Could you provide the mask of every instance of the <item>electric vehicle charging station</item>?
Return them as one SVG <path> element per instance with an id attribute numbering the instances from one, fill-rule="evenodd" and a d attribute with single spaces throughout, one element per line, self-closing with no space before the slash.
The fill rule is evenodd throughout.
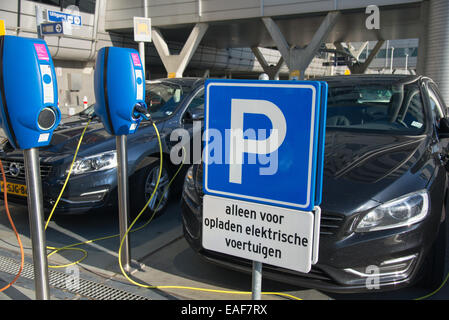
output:
<path id="1" fill-rule="evenodd" d="M 253 300 L 261 299 L 262 262 L 307 274 L 318 259 L 319 231 L 324 151 L 325 124 L 327 104 L 327 83 L 318 81 L 282 81 L 222 80 L 205 80 L 205 124 L 206 140 L 204 156 L 202 244 L 205 249 L 253 260 L 253 279 L 252 286 Z M 216 147 L 228 151 L 223 158 L 217 159 Z M 276 161 L 273 169 L 267 157 Z M 218 140 L 215 134 L 224 138 Z"/>
<path id="2" fill-rule="evenodd" d="M 145 84 L 144 70 L 138 52 L 134 49 L 115 47 L 105 47 L 98 52 L 94 78 L 94 88 L 96 100 L 95 111 L 103 123 L 106 130 L 111 134 L 116 136 L 117 166 L 120 234 L 120 239 L 126 236 L 123 245 L 123 251 L 120 258 L 125 270 L 130 272 L 130 253 L 129 240 L 126 232 L 128 228 L 129 207 L 127 143 L 127 135 L 134 133 L 137 129 L 142 117 L 148 118 L 150 117 L 145 104 Z"/>
<path id="3" fill-rule="evenodd" d="M 14 148 L 23 150 L 26 173 L 27 196 L 32 244 L 35 280 L 36 299 L 49 300 L 48 269 L 43 221 L 43 205 L 39 155 L 38 148 L 49 144 L 54 130 L 60 122 L 61 114 L 57 106 L 58 96 L 56 78 L 54 67 L 48 48 L 44 40 L 10 36 L 0 36 L 0 107 L 0 123 L 9 141 Z"/>

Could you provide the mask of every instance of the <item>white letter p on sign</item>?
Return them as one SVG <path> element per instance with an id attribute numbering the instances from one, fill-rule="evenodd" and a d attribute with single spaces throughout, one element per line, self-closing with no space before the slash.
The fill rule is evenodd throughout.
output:
<path id="1" fill-rule="evenodd" d="M 277 150 L 282 144 L 286 135 L 287 127 L 285 117 L 279 108 L 272 102 L 265 100 L 241 99 L 232 99 L 231 106 L 231 125 L 230 156 L 229 182 L 241 184 L 242 178 L 242 171 L 243 157 L 244 153 L 263 154 L 268 154 Z M 259 114 L 264 115 L 272 122 L 272 130 L 269 137 L 262 140 L 244 139 L 243 127 L 245 114 Z"/>

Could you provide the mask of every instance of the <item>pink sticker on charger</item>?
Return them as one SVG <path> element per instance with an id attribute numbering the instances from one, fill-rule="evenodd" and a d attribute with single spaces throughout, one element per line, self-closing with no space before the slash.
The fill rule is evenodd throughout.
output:
<path id="1" fill-rule="evenodd" d="M 135 66 L 139 66 L 140 68 L 141 64 L 140 59 L 138 54 L 134 53 L 131 53 L 132 58 L 134 65 Z"/>
<path id="2" fill-rule="evenodd" d="M 45 45 L 40 43 L 34 43 L 34 46 L 39 60 L 45 60 L 49 61 L 49 56 Z"/>

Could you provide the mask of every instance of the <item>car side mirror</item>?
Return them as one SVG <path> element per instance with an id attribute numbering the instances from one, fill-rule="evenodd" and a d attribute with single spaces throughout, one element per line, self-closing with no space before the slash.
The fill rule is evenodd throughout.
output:
<path id="1" fill-rule="evenodd" d="M 449 119 L 445 118 L 442 118 L 440 121 L 438 131 L 438 135 L 440 139 L 443 138 L 449 138 Z"/>
<path id="2" fill-rule="evenodd" d="M 204 119 L 204 114 L 199 112 L 193 112 L 189 110 L 188 109 L 185 113 L 184 118 L 184 122 L 188 122 L 199 121 Z"/>

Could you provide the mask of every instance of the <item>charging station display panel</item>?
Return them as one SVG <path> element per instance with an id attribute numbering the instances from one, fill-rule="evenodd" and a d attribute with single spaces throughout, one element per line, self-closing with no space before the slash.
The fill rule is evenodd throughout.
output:
<path id="1" fill-rule="evenodd" d="M 94 86 L 96 99 L 95 112 L 101 119 L 107 131 L 113 135 L 126 135 L 134 133 L 136 131 L 141 119 L 134 115 L 134 109 L 137 103 L 145 104 L 145 84 L 143 67 L 138 52 L 134 49 L 115 47 L 106 47 L 101 49 L 98 53 L 94 78 Z"/>
<path id="2" fill-rule="evenodd" d="M 15 148 L 24 149 L 45 146 L 49 144 L 54 130 L 60 122 L 61 114 L 58 105 L 58 97 L 56 77 L 50 53 L 44 40 L 11 36 L 1 36 L 0 41 L 0 66 L 1 70 L 0 89 L 1 110 L 0 114 L 1 124 L 10 142 Z"/>
<path id="3" fill-rule="evenodd" d="M 320 81 L 272 81 L 206 80 L 205 110 L 206 116 L 205 128 L 206 132 L 204 190 L 207 194 L 257 202 L 306 211 L 311 211 L 321 200 L 320 191 L 321 182 L 316 173 L 322 174 L 322 154 L 324 150 L 324 130 L 319 124 L 325 111 L 325 105 L 321 105 L 323 91 L 327 91 Z"/>

